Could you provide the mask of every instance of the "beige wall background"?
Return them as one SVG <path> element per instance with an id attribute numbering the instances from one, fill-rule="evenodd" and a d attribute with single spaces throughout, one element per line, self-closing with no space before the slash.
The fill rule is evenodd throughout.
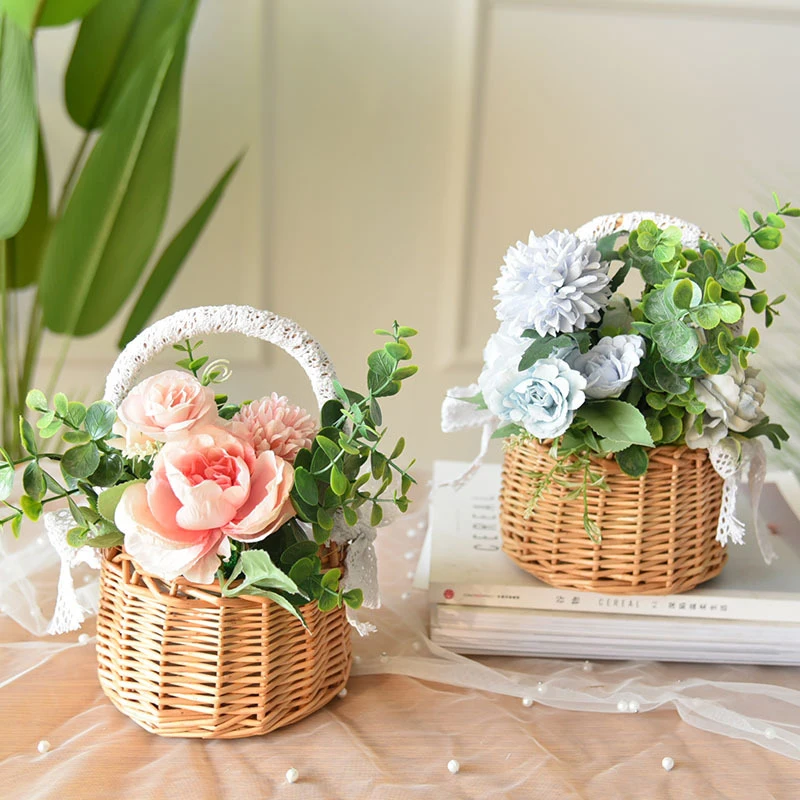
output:
<path id="1" fill-rule="evenodd" d="M 180 224 L 234 154 L 247 146 L 247 159 L 162 311 L 203 303 L 250 303 L 294 317 L 321 339 L 336 363 L 345 385 L 362 387 L 365 357 L 373 345 L 372 329 L 397 320 L 420 329 L 416 350 L 421 372 L 398 397 L 386 402 L 385 419 L 409 440 L 408 451 L 421 459 L 471 457 L 478 442 L 469 433 L 446 437 L 438 432 L 440 401 L 448 386 L 471 382 L 480 368 L 480 350 L 494 326 L 491 288 L 507 246 L 534 229 L 573 228 L 597 214 L 636 209 L 663 210 L 690 219 L 714 234 L 737 231 L 737 207 L 765 208 L 771 190 L 800 203 L 798 76 L 800 72 L 800 3 L 795 0 L 581 0 L 577 2 L 532 0 L 204 0 L 190 46 L 175 193 L 165 236 Z M 286 357 L 254 342 L 219 340 L 206 352 L 231 356 L 238 373 L 230 390 L 250 397 L 273 389 L 311 404 L 304 376 Z M 46 31 L 39 40 L 40 80 L 53 169 L 59 182 L 77 137 L 61 107 L 61 78 L 75 30 Z M 115 329 L 73 346 L 63 385 L 88 395 L 99 391 L 114 354 Z M 773 287 L 794 281 L 796 247 L 774 259 Z M 775 351 L 795 359 L 796 338 Z M 783 317 L 797 317 L 796 304 Z"/>

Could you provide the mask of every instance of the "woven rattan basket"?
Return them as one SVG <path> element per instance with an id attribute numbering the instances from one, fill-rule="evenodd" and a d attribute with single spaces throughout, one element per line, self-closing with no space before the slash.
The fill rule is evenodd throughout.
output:
<path id="1" fill-rule="evenodd" d="M 691 450 L 684 446 L 661 446 L 650 451 L 650 467 L 642 478 L 632 478 L 622 472 L 612 457 L 593 456 L 592 471 L 603 474 L 608 491 L 592 486 L 587 496 L 588 516 L 598 524 L 602 539 L 595 544 L 585 532 L 583 497 L 568 499 L 570 489 L 553 482 L 544 490 L 531 511 L 531 498 L 540 480 L 554 465 L 548 446 L 532 441 L 508 447 L 505 455 L 500 506 L 503 549 L 519 566 L 552 586 L 614 594 L 669 594 L 687 591 L 721 573 L 727 555 L 715 538 L 721 506 L 723 481 L 716 472 L 705 450 Z M 700 237 L 708 239 L 695 225 L 668 216 L 644 211 L 599 217 L 576 231 L 578 236 L 594 241 L 616 230 L 634 230 L 642 219 L 652 219 L 661 226 L 676 225 L 682 230 L 684 246 L 696 247 Z"/>
<path id="2" fill-rule="evenodd" d="M 101 686 L 114 705 L 146 730 L 160 735 L 203 738 L 235 738 L 263 734 L 302 719 L 329 702 L 346 685 L 351 665 L 350 627 L 343 608 L 322 614 L 313 603 L 300 609 L 309 628 L 307 632 L 298 619 L 267 598 L 254 596 L 220 597 L 218 583 L 202 587 L 181 579 L 167 584 L 142 571 L 128 554 L 119 549 L 106 551 L 101 573 L 97 636 L 98 669 Z M 289 320 L 242 306 L 186 310 L 155 324 L 127 346 L 108 377 L 106 398 L 118 404 L 133 384 L 140 367 L 164 347 L 191 338 L 224 331 L 238 331 L 278 344 L 299 361 L 311 378 L 320 405 L 332 396 L 333 372 L 326 355 L 314 339 Z M 341 566 L 341 552 L 334 546 L 321 549 L 324 567 Z"/>

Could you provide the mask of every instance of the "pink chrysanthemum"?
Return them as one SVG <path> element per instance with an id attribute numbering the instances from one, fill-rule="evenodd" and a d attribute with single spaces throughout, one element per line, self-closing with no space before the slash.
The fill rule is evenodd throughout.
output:
<path id="1" fill-rule="evenodd" d="M 318 425 L 308 412 L 299 407 L 290 405 L 287 398 L 273 393 L 269 396 L 243 406 L 231 419 L 233 432 L 250 441 L 257 454 L 269 450 L 292 464 L 299 450 L 310 446 L 318 430 Z"/>

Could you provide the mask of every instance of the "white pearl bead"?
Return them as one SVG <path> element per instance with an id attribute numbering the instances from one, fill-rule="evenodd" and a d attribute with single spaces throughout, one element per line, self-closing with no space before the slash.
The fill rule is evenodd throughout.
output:
<path id="1" fill-rule="evenodd" d="M 401 594 L 401 599 L 403 600 L 407 600 L 411 597 L 411 593 L 409 592 L 405 592 Z"/>
<path id="2" fill-rule="evenodd" d="M 541 694 L 542 694 L 546 693 L 547 689 L 545 685 L 544 685 L 540 680 L 537 685 L 537 692 Z"/>
<path id="3" fill-rule="evenodd" d="M 534 703 L 534 700 L 530 697 L 524 697 L 523 699 L 522 697 L 522 702 L 523 706 L 527 708 L 531 707 Z"/>
<path id="4" fill-rule="evenodd" d="M 448 770 L 453 774 L 457 774 L 460 770 L 460 764 L 456 759 L 451 759 L 447 764 Z"/>
<path id="5" fill-rule="evenodd" d="M 425 520 L 422 520 L 417 523 L 417 529 L 422 530 L 426 527 L 426 523 Z"/>
<path id="6" fill-rule="evenodd" d="M 78 643 L 81 645 L 85 645 L 89 643 L 90 639 L 89 635 L 85 633 L 83 633 L 79 635 L 78 639 Z"/>
<path id="7" fill-rule="evenodd" d="M 348 692 L 347 688 L 343 688 L 338 694 L 338 697 L 343 699 L 347 696 Z"/>
<path id="8" fill-rule="evenodd" d="M 37 746 L 37 749 L 40 754 L 44 754 L 48 752 L 51 748 L 51 744 L 46 740 L 40 740 Z"/>
<path id="9" fill-rule="evenodd" d="M 588 661 L 584 661 L 582 668 L 584 672 L 588 672 L 592 671 L 593 667 L 591 663 L 587 660 Z"/>
<path id="10" fill-rule="evenodd" d="M 414 559 L 416 555 L 416 551 L 408 551 L 404 554 L 404 558 L 407 560 L 412 560 Z"/>
<path id="11" fill-rule="evenodd" d="M 663 769 L 667 771 L 671 771 L 674 767 L 675 763 L 673 758 L 667 756 L 663 758 L 661 764 Z"/>
<path id="12" fill-rule="evenodd" d="M 288 783 L 294 783 L 298 780 L 299 776 L 298 770 L 292 767 L 293 768 L 288 769 L 285 776 Z"/>
<path id="13" fill-rule="evenodd" d="M 417 530 L 412 528 L 407 531 L 407 534 L 408 538 L 415 538 L 417 535 Z"/>
<path id="14" fill-rule="evenodd" d="M 84 584 L 88 584 L 90 582 L 91 578 L 91 576 L 90 575 L 86 575 L 85 577 L 84 575 L 83 582 Z"/>
<path id="15" fill-rule="evenodd" d="M 415 573 L 412 569 L 411 571 L 408 571 L 406 576 L 408 580 L 413 580 L 415 576 Z"/>
<path id="16" fill-rule="evenodd" d="M 355 655 L 354 657 L 353 655 L 353 660 L 354 664 L 358 665 L 361 663 L 362 659 L 360 655 Z"/>
<path id="17" fill-rule="evenodd" d="M 617 704 L 617 710 L 620 712 L 625 713 L 629 711 L 629 703 L 625 700 L 619 700 Z"/>
<path id="18" fill-rule="evenodd" d="M 389 657 L 388 653 L 384 652 L 383 651 L 380 655 L 380 662 L 384 664 L 388 663 L 389 659 Z"/>
<path id="19" fill-rule="evenodd" d="M 636 700 L 631 700 L 628 705 L 629 712 L 634 713 L 638 713 L 640 709 L 640 703 Z"/>
<path id="20" fill-rule="evenodd" d="M 767 727 L 764 732 L 764 735 L 769 739 L 773 739 L 775 738 L 777 734 L 776 730 L 772 727 Z"/>

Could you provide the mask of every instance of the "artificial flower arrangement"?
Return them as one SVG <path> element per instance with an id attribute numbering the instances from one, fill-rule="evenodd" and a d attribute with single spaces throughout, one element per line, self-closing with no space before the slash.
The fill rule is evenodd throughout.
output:
<path id="1" fill-rule="evenodd" d="M 800 210 L 775 198 L 776 210 L 768 214 L 739 212 L 746 233 L 739 243 L 726 239 L 727 251 L 699 233 L 697 227 L 659 215 L 637 213 L 599 218 L 575 233 L 555 231 L 509 248 L 495 287 L 499 328 L 487 342 L 477 393 L 457 392 L 496 426 L 493 436 L 507 440 L 501 521 L 508 550 L 521 566 L 554 583 L 611 591 L 640 586 L 641 580 L 603 580 L 597 556 L 610 533 L 642 535 L 642 506 L 652 504 L 662 516 L 675 517 L 678 504 L 688 502 L 682 487 L 674 485 L 678 459 L 692 460 L 694 483 L 703 484 L 700 468 L 709 450 L 735 464 L 741 463 L 743 445 L 763 436 L 779 448 L 788 435 L 781 426 L 770 421 L 763 408 L 765 388 L 750 360 L 760 342 L 757 328 L 742 329 L 745 309 L 764 315 L 765 327 L 770 327 L 785 296 L 770 298 L 753 281 L 767 266 L 754 247 L 772 251 L 781 244 L 785 218 L 800 216 Z M 573 551 L 563 558 L 579 577 L 560 583 L 547 562 L 555 563 L 552 539 L 565 535 Z M 655 480 L 654 460 L 672 475 L 673 485 L 645 491 L 645 478 Z M 619 292 L 630 272 L 638 272 L 645 286 L 637 299 Z M 721 500 L 712 495 L 698 504 L 708 506 L 716 530 Z M 530 552 L 534 527 L 548 530 L 536 554 Z M 576 514 L 589 547 L 574 538 Z M 633 497 L 636 504 L 626 509 L 626 497 Z M 719 484 L 708 490 L 721 495 Z"/>
<path id="2" fill-rule="evenodd" d="M 3 519 L 17 535 L 23 515 L 37 521 L 46 503 L 67 501 L 75 524 L 66 538 L 73 547 L 123 547 L 145 571 L 167 582 L 179 577 L 204 586 L 219 578 L 224 596 L 265 595 L 301 619 L 298 608 L 313 599 L 324 612 L 345 604 L 357 609 L 363 600 L 360 587 L 344 591 L 339 586 L 340 569 L 323 572 L 316 550 L 328 540 L 337 515 L 352 527 L 367 513 L 372 527 L 380 523 L 387 503 L 405 513 L 413 477 L 397 461 L 405 446 L 401 437 L 389 453 L 381 452 L 386 433 L 378 400 L 396 393 L 418 367 L 400 363 L 412 357 L 407 340 L 416 330 L 395 324 L 391 331 L 379 331 L 391 340 L 369 356 L 366 396 L 333 383 L 337 396 L 322 407 L 320 421 L 275 393 L 254 401 L 236 403 L 212 388 L 232 376 L 227 361 L 196 355 L 202 341 L 173 345 L 184 355 L 177 363 L 181 370 L 165 370 L 137 384 L 117 408 L 103 399 L 86 406 L 58 392 L 50 405 L 41 390 L 30 390 L 26 405 L 40 415 L 36 425 L 40 439 L 49 440 L 59 434 L 68 448 L 62 453 L 43 450 L 29 421 L 20 419 L 21 437 L 28 455 L 16 462 L 7 457 L 0 471 L 5 505 L 12 513 Z M 9 502 L 15 467 L 24 463 L 23 493 L 17 506 Z M 44 462 L 58 464 L 61 474 L 56 478 Z"/>

